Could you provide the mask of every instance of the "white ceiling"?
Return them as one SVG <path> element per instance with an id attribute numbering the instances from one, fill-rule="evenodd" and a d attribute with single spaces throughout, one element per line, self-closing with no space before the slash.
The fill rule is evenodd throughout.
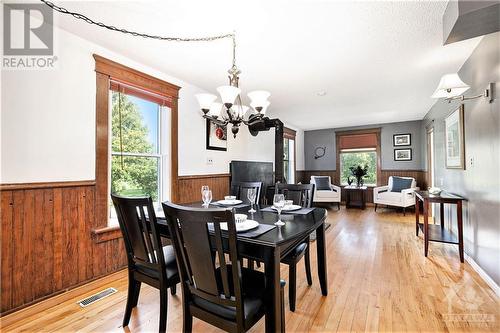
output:
<path id="1" fill-rule="evenodd" d="M 427 1 L 367 2 L 315 0 L 275 1 L 216 1 L 94 1 L 88 2 L 70 1 L 57 4 L 82 13 L 96 20 L 133 30 L 154 34 L 177 36 L 204 36 L 237 31 L 237 64 L 243 72 L 240 77 L 240 86 L 245 93 L 257 89 L 269 90 L 272 94 L 269 114 L 302 129 L 327 128 L 421 119 L 435 102 L 430 96 L 437 85 L 442 74 L 458 71 L 481 39 L 477 38 L 444 46 L 442 44 L 442 17 L 447 1 Z M 206 43 L 173 43 L 142 39 L 104 30 L 60 14 L 56 18 L 56 24 L 69 31 L 137 61 L 213 92 L 216 87 L 227 83 L 226 70 L 231 66 L 231 44 L 229 40 Z M 326 91 L 326 96 L 318 96 L 317 91 Z"/>

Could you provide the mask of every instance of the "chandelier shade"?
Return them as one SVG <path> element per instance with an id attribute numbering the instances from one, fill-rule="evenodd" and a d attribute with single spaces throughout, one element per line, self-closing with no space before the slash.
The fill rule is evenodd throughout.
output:
<path id="1" fill-rule="evenodd" d="M 447 98 L 445 99 L 451 98 L 462 95 L 465 92 L 471 87 L 462 81 L 457 73 L 453 73 L 444 75 L 443 75 L 441 79 L 437 88 L 431 97 L 434 98 Z"/>
<path id="2" fill-rule="evenodd" d="M 214 102 L 210 107 L 208 115 L 217 118 L 221 115 L 222 108 L 222 104 L 217 102 Z"/>
<path id="3" fill-rule="evenodd" d="M 199 93 L 201 94 L 196 94 L 195 96 L 197 99 L 201 109 L 208 112 L 213 104 L 217 98 L 217 96 L 212 94 L 206 93 Z"/>
<path id="4" fill-rule="evenodd" d="M 229 105 L 229 107 L 233 105 L 237 97 L 240 93 L 241 91 L 242 90 L 237 87 L 231 86 L 223 86 L 216 88 L 219 93 L 221 97 L 222 102 L 225 106 Z"/>
<path id="5" fill-rule="evenodd" d="M 251 104 L 255 105 L 255 107 L 262 107 L 265 102 L 267 101 L 271 94 L 269 92 L 261 90 L 257 90 L 259 91 L 253 91 L 248 93 L 247 95 L 250 99 L 251 100 Z"/>

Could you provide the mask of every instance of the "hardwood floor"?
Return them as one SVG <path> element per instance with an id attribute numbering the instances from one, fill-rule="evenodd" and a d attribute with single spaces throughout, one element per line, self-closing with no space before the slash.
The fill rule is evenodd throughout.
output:
<path id="1" fill-rule="evenodd" d="M 456 246 L 431 242 L 428 259 L 423 256 L 423 239 L 415 236 L 414 216 L 409 214 L 405 217 L 398 211 L 381 209 L 376 214 L 370 206 L 364 211 L 342 207 L 340 212 L 329 210 L 328 221 L 333 225 L 327 232 L 327 247 L 329 286 L 329 295 L 322 298 L 316 272 L 315 249 L 311 250 L 313 277 L 313 287 L 307 287 L 303 261 L 299 263 L 297 278 L 297 302 L 295 314 L 289 311 L 286 297 L 286 328 L 287 332 L 406 331 L 464 331 L 468 332 L 487 331 L 499 332 L 499 299 L 468 263 L 460 264 Z M 37 305 L 2 318 L 2 332 L 32 332 L 36 331 L 53 332 L 119 332 L 124 330 L 121 325 L 126 300 L 127 280 L 125 272 L 119 272 L 114 279 L 92 285 L 83 293 L 68 300 L 48 300 L 50 307 L 36 314 Z M 139 332 L 153 332 L 158 330 L 159 298 L 157 290 L 143 285 L 137 308 L 133 312 L 129 327 L 124 331 Z M 169 294 L 168 323 L 167 331 L 180 333 L 182 320 L 180 291 L 176 297 Z M 109 286 L 115 287 L 119 292 L 83 309 L 76 305 L 77 301 Z M 220 332 L 216 328 L 195 319 L 193 329 L 197 332 Z M 250 332 L 264 332 L 264 320 L 261 320 Z M 282 265 L 282 277 L 287 278 L 287 267 Z"/>

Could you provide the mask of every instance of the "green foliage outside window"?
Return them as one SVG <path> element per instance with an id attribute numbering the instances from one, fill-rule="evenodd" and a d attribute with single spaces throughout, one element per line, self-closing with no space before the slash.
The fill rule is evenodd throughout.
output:
<path id="1" fill-rule="evenodd" d="M 111 148 L 113 153 L 111 167 L 111 193 L 127 196 L 141 196 L 150 195 L 154 201 L 157 201 L 159 196 L 158 189 L 159 159 L 155 157 L 129 156 L 123 156 L 123 164 L 122 158 L 119 154 L 123 146 L 123 152 L 132 153 L 149 154 L 153 155 L 157 153 L 154 146 L 148 139 L 148 135 L 149 131 L 141 113 L 139 106 L 132 102 L 127 95 L 114 92 L 112 94 L 112 137 Z M 122 140 L 120 145 L 120 117 L 119 106 L 121 104 L 121 132 Z"/>
<path id="2" fill-rule="evenodd" d="M 350 167 L 355 167 L 359 165 L 363 168 L 366 164 L 368 167 L 368 172 L 364 179 L 364 185 L 376 185 L 377 181 L 376 177 L 377 173 L 376 168 L 376 151 L 366 151 L 364 152 L 341 152 L 340 156 L 341 178 L 341 185 L 347 185 L 347 181 L 348 177 L 355 180 L 353 183 L 355 186 L 356 182 L 355 178 L 351 172 Z"/>

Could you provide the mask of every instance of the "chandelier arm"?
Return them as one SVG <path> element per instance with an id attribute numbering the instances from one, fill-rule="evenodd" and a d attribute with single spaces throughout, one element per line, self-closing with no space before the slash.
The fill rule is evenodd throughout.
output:
<path id="1" fill-rule="evenodd" d="M 226 121 L 222 121 L 213 117 L 205 115 L 202 116 L 202 117 L 209 120 L 214 123 L 221 126 L 225 126 L 230 122 Z"/>

